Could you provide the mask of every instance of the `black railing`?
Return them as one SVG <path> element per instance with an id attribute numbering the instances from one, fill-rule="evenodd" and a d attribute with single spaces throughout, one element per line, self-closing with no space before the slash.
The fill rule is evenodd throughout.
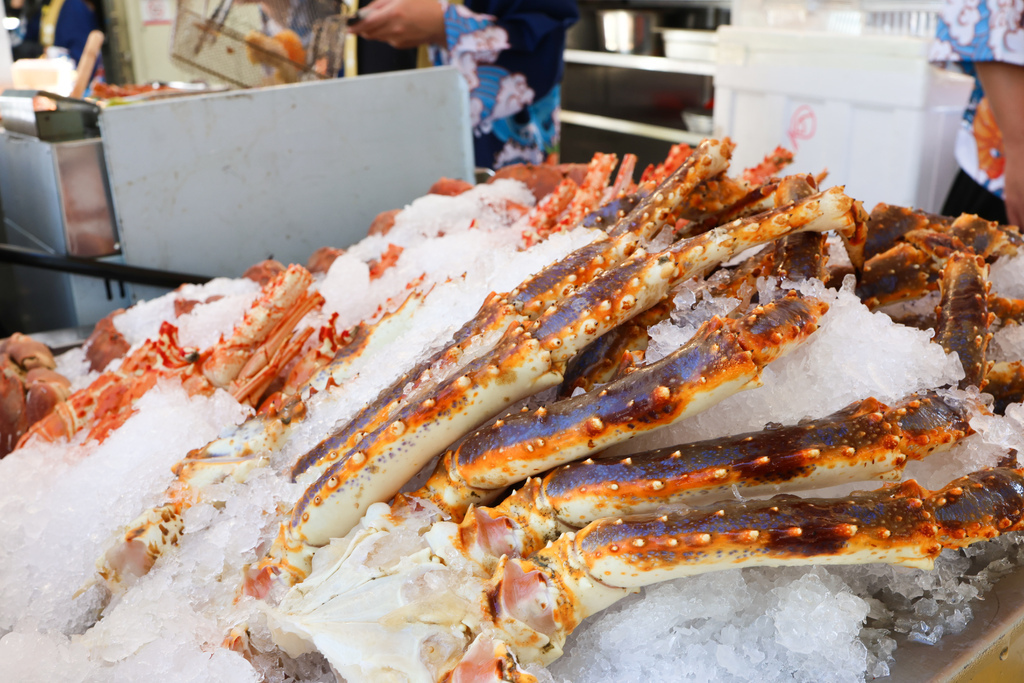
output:
<path id="1" fill-rule="evenodd" d="M 175 288 L 183 284 L 202 284 L 210 281 L 211 277 L 141 267 L 70 256 L 48 254 L 8 244 L 0 244 L 0 262 L 40 268 L 105 279 L 108 283 L 112 281 L 125 282 L 171 288 Z"/>

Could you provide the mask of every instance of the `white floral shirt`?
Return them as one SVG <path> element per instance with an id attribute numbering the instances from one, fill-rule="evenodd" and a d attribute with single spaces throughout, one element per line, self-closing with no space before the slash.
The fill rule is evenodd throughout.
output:
<path id="1" fill-rule="evenodd" d="M 514 163 L 541 163 L 558 152 L 559 134 L 560 87 L 566 29 L 579 17 L 576 2 L 571 0 L 466 0 L 463 5 L 443 3 L 445 12 L 446 46 L 434 51 L 434 63 L 454 65 L 466 80 L 470 90 L 470 112 L 478 166 L 496 168 Z"/>
<path id="2" fill-rule="evenodd" d="M 931 61 L 960 63 L 968 74 L 975 75 L 974 62 L 998 61 L 1024 65 L 1024 0 L 946 0 L 930 55 Z M 956 143 L 956 158 L 961 168 L 980 185 L 1002 198 L 1004 162 L 1001 134 L 996 124 L 980 83 L 976 79 L 976 86 L 964 116 L 963 124 Z"/>

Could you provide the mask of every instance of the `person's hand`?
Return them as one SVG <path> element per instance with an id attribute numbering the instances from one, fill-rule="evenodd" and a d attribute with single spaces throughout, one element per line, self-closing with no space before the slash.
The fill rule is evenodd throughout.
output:
<path id="1" fill-rule="evenodd" d="M 1005 147 L 1006 161 L 1004 169 L 1004 197 L 1009 223 L 1017 226 L 1024 230 L 1024 148 L 1015 149 L 1009 146 Z"/>
<path id="2" fill-rule="evenodd" d="M 385 42 L 398 49 L 404 49 L 426 44 L 444 44 L 445 40 L 444 18 L 442 6 L 437 0 L 376 0 L 362 10 L 363 19 L 350 27 L 349 31 L 363 38 Z"/>
<path id="3" fill-rule="evenodd" d="M 1024 229 L 1024 118 L 1021 114 L 1024 109 L 1024 67 L 1002 62 L 978 62 L 976 66 L 984 91 L 992 109 L 995 120 L 1002 134 L 1005 158 L 1004 175 L 1004 197 L 1009 223 Z"/>

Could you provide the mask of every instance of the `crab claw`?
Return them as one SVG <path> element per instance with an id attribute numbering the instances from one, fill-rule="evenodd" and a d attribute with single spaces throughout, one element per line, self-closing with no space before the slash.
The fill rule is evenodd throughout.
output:
<path id="1" fill-rule="evenodd" d="M 52 411 L 54 407 L 69 397 L 71 392 L 71 385 L 68 379 L 55 371 L 42 367 L 38 367 L 28 372 L 25 380 L 26 386 L 26 415 L 30 425 L 42 419 Z"/>
<path id="2" fill-rule="evenodd" d="M 506 644 L 487 635 L 481 635 L 476 638 L 457 667 L 450 673 L 449 683 L 538 683 L 536 677 L 522 670 Z"/>
<path id="3" fill-rule="evenodd" d="M 6 342 L 3 349 L 18 366 L 26 372 L 36 368 L 44 368 L 52 370 L 57 366 L 49 347 L 27 335 L 15 332 Z"/>
<path id="4" fill-rule="evenodd" d="M 28 427 L 25 405 L 24 386 L 22 381 L 16 372 L 6 369 L 3 360 L 3 354 L 0 354 L 0 458 L 13 451 L 19 439 Z"/>

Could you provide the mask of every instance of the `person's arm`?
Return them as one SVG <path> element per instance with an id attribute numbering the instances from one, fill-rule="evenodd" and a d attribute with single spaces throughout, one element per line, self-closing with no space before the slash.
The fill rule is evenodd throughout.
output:
<path id="1" fill-rule="evenodd" d="M 1005 158 L 1004 177 L 1004 196 L 1009 222 L 1024 229 L 1024 67 L 1004 62 L 975 62 L 976 70 L 998 126 L 1002 134 Z"/>
<path id="2" fill-rule="evenodd" d="M 60 9 L 54 35 L 54 45 L 67 49 L 71 58 L 77 63 L 81 58 L 89 33 L 100 28 L 94 10 L 83 0 L 66 0 Z"/>
<path id="3" fill-rule="evenodd" d="M 363 10 L 363 19 L 349 28 L 351 32 L 363 38 L 387 43 L 396 49 L 406 49 L 425 44 L 445 45 L 444 9 L 438 0 L 375 0 Z"/>

